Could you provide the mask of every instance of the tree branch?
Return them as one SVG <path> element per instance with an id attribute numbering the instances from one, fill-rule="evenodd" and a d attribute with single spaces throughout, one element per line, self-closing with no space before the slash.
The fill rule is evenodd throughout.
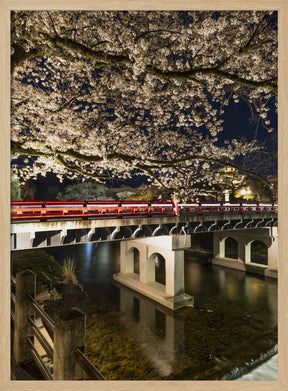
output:
<path id="1" fill-rule="evenodd" d="M 257 81 L 245 78 L 229 72 L 221 70 L 217 67 L 211 68 L 192 68 L 185 71 L 181 71 L 177 70 L 173 71 L 163 71 L 151 65 L 146 65 L 145 71 L 163 79 L 191 79 L 195 81 L 195 77 L 202 75 L 209 75 L 218 77 L 229 80 L 241 85 L 252 88 L 264 88 L 266 87 L 274 91 L 277 91 L 277 77 L 265 80 L 261 80 Z M 107 65 L 121 65 L 131 63 L 129 57 L 122 55 L 114 55 L 106 53 L 102 51 L 96 51 L 72 40 L 68 38 L 58 37 L 60 36 L 53 37 L 46 33 L 42 33 L 44 37 L 54 44 L 56 46 L 71 49 L 79 53 L 85 57 L 94 59 Z"/>
<path id="2" fill-rule="evenodd" d="M 64 48 L 72 49 L 87 58 L 90 58 L 98 61 L 103 62 L 107 65 L 119 65 L 124 64 L 130 61 L 127 56 L 109 54 L 102 51 L 96 51 L 68 38 L 58 37 L 60 36 L 53 37 L 46 33 L 41 33 L 44 37 L 56 46 Z"/>
<path id="3" fill-rule="evenodd" d="M 146 70 L 151 73 L 158 77 L 166 79 L 181 79 L 179 80 L 195 79 L 195 76 L 200 75 L 207 75 L 219 77 L 229 80 L 241 85 L 252 88 L 264 88 L 266 87 L 273 90 L 273 91 L 277 91 L 277 77 L 272 78 L 270 79 L 257 81 L 249 79 L 246 79 L 240 76 L 221 70 L 217 68 L 192 68 L 188 70 L 184 71 L 163 71 L 152 66 L 147 65 Z"/>
<path id="4" fill-rule="evenodd" d="M 175 168 L 177 164 L 189 161 L 191 162 L 197 160 L 208 162 L 226 167 L 233 168 L 247 175 L 251 175 L 257 178 L 266 184 L 270 184 L 267 180 L 251 170 L 244 168 L 230 162 L 225 162 L 213 157 L 198 155 L 194 154 L 171 160 L 171 161 L 159 159 L 146 159 L 147 164 L 143 163 L 138 157 L 114 152 L 105 156 L 105 160 L 109 161 L 116 160 L 121 160 L 146 173 L 151 176 L 163 186 L 163 184 L 152 171 L 154 169 L 158 169 L 162 167 L 167 167 Z M 105 161 L 103 156 L 92 156 L 94 155 L 87 156 L 70 149 L 65 151 L 55 150 L 51 156 L 55 156 L 60 161 L 67 167 L 68 163 L 63 160 L 63 157 L 67 157 L 74 158 L 81 161 L 89 163 L 97 163 Z M 29 148 L 23 148 L 23 144 L 12 140 L 11 143 L 11 149 L 13 153 L 29 156 L 49 156 L 49 154 Z M 77 171 L 77 167 L 70 164 L 68 170 Z M 83 172 L 82 175 L 86 175 Z"/>
<path id="5" fill-rule="evenodd" d="M 24 49 L 19 43 L 12 43 L 12 47 L 14 51 L 11 57 L 11 70 L 13 74 L 14 69 L 22 64 L 25 60 L 38 56 L 43 56 L 45 52 L 43 46 L 40 46 L 30 49 L 27 53 Z"/>
<path id="6" fill-rule="evenodd" d="M 57 162 L 61 164 L 65 167 L 70 171 L 76 172 L 81 175 L 84 176 L 94 178 L 94 179 L 97 178 L 104 180 L 110 179 L 110 177 L 108 176 L 99 175 L 94 173 L 94 174 L 88 172 L 79 167 L 75 166 L 77 165 L 70 164 L 61 156 L 60 155 L 56 155 L 55 158 Z"/>
<path id="7" fill-rule="evenodd" d="M 251 45 L 251 44 L 256 36 L 256 35 L 262 26 L 268 14 L 266 12 L 261 19 L 254 29 L 251 34 L 241 47 L 236 49 L 231 55 L 223 59 L 217 66 L 217 68 L 221 68 L 224 65 L 228 63 L 230 59 L 237 55 L 245 53 L 250 50 L 258 47 L 260 44 L 256 45 L 257 44 Z M 267 40 L 263 42 L 261 42 L 261 46 L 262 45 L 266 43 L 273 42 L 272 40 L 271 40 Z"/>

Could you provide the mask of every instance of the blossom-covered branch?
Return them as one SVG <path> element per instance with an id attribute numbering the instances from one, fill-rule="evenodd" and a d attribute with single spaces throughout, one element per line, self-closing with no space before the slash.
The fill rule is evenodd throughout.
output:
<path id="1" fill-rule="evenodd" d="M 219 166 L 228 165 L 251 175 L 253 167 L 245 166 L 245 157 L 263 149 L 254 142 L 232 140 L 223 146 L 219 141 L 223 127 L 223 116 L 229 103 L 247 102 L 254 117 L 259 119 L 268 131 L 272 131 L 269 114 L 276 104 L 277 86 L 277 13 L 270 11 L 193 11 L 189 12 L 171 11 L 34 11 L 12 12 L 11 52 L 12 62 L 12 105 L 11 128 L 12 150 L 16 157 L 25 156 L 29 160 L 24 166 L 21 159 L 13 159 L 13 170 L 26 178 L 53 171 L 61 178 L 65 176 L 86 178 L 93 177 L 103 181 L 111 177 L 125 179 L 140 175 L 147 177 L 160 186 L 172 189 L 187 189 L 188 195 L 199 194 L 204 183 L 210 186 L 220 185 L 222 178 L 217 173 Z M 259 176 L 260 170 L 252 173 Z"/>

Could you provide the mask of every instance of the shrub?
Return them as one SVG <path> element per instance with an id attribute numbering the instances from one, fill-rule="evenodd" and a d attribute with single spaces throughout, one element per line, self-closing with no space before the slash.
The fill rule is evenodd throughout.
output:
<path id="1" fill-rule="evenodd" d="M 78 283 L 77 278 L 75 273 L 76 271 L 77 263 L 75 259 L 75 258 L 69 256 L 64 259 L 64 263 L 62 269 L 63 282 L 77 285 Z"/>

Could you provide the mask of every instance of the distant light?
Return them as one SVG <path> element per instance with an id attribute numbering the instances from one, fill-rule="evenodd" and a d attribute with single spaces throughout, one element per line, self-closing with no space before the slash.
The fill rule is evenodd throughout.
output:
<path id="1" fill-rule="evenodd" d="M 252 193 L 249 187 L 245 188 L 247 189 L 243 188 L 240 190 L 240 193 L 242 196 L 249 195 Z"/>

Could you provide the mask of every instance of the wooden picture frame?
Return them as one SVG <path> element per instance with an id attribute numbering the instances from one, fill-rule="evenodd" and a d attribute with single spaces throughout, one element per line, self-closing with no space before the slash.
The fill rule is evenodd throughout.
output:
<path id="1" fill-rule="evenodd" d="M 20 390 L 90 390 L 137 390 L 163 390 L 167 391 L 188 390 L 206 391 L 215 390 L 251 390 L 272 391 L 288 390 L 288 264 L 287 255 L 288 241 L 286 237 L 288 230 L 288 216 L 286 204 L 288 189 L 288 78 L 288 0 L 247 0 L 242 2 L 233 0 L 166 0 L 148 1 L 122 0 L 112 1 L 86 0 L 82 1 L 76 0 L 0 0 L 1 51 L 0 66 L 1 104 L 0 171 L 1 176 L 0 187 L 0 247 L 1 255 L 0 284 L 0 304 L 1 308 L 0 325 L 0 387 L 1 391 Z M 10 78 L 10 11 L 19 9 L 36 10 L 52 9 L 57 10 L 89 10 L 115 10 L 119 9 L 132 10 L 187 10 L 191 9 L 196 10 L 210 9 L 217 10 L 262 10 L 267 9 L 278 10 L 279 22 L 279 145 L 278 155 L 279 159 L 279 194 L 278 198 L 279 206 L 279 304 L 279 357 L 278 380 L 272 381 L 139 381 L 109 381 L 100 383 L 72 381 L 51 382 L 43 381 L 10 381 L 10 190 Z"/>

